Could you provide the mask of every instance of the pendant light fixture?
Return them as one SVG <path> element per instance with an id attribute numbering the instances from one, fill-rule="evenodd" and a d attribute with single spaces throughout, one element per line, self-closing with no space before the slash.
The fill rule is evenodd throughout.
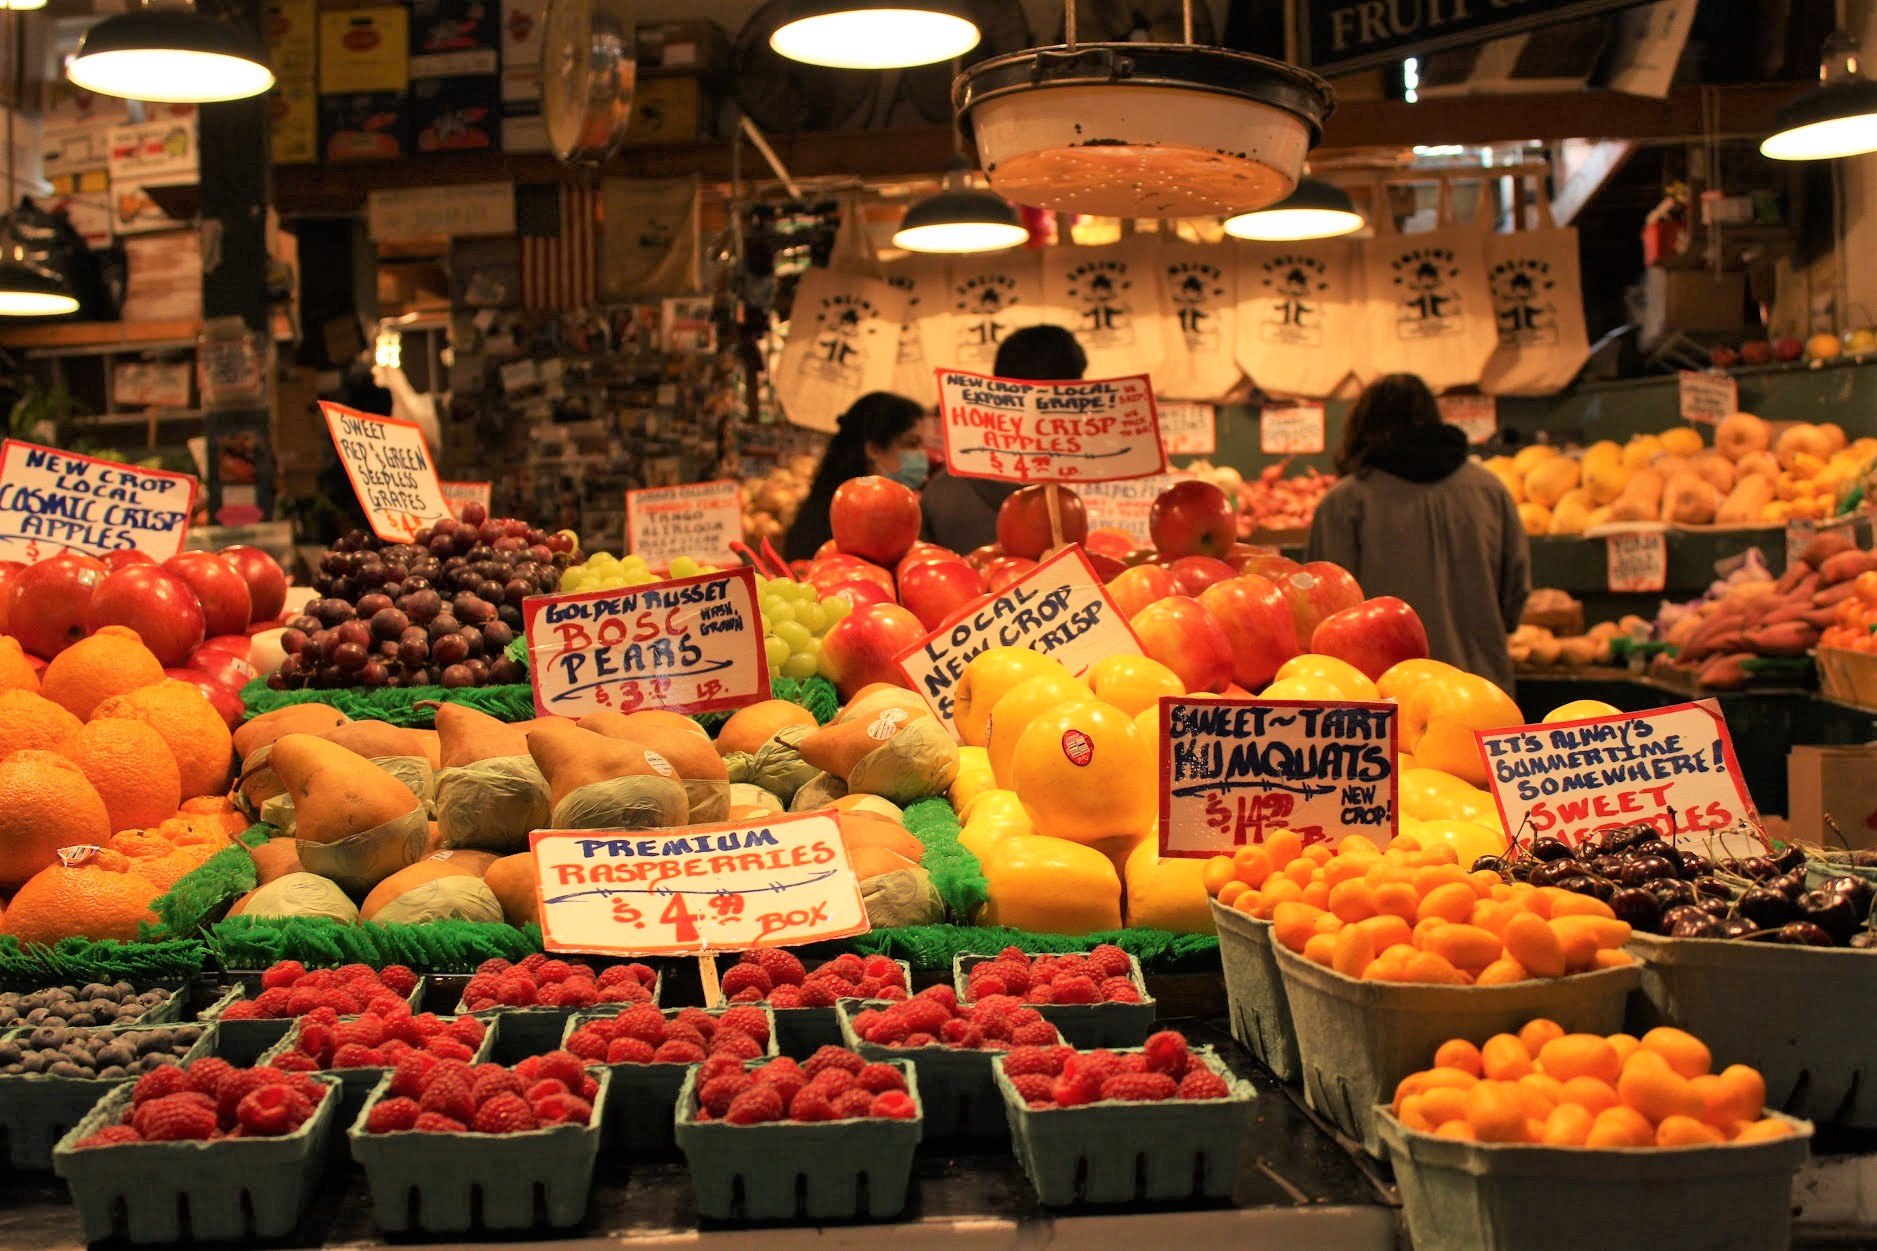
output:
<path id="1" fill-rule="evenodd" d="M 978 25 L 964 14 L 960 0 L 784 0 L 784 18 L 769 38 L 773 51 L 795 61 L 832 68 L 878 70 L 927 65 L 961 56 L 977 46 L 983 36 Z"/>
<path id="2" fill-rule="evenodd" d="M 1269 207 L 1229 218 L 1223 223 L 1226 233 L 1236 238 L 1255 241 L 1286 242 L 1339 237 L 1357 232 L 1367 224 L 1347 191 L 1320 179 L 1304 176 L 1289 197 Z"/>
<path id="3" fill-rule="evenodd" d="M 21 97 L 24 80 L 22 41 L 18 38 L 17 21 L 10 8 L 6 13 L 4 27 L 12 79 L 6 110 L 5 155 L 6 194 L 9 211 L 0 226 L 0 316 L 40 317 L 70 314 L 79 308 L 79 303 L 60 278 L 36 262 L 19 235 L 12 206 L 18 205 L 15 172 L 14 104 Z"/>
<path id="4" fill-rule="evenodd" d="M 1782 107 L 1776 116 L 1776 130 L 1760 144 L 1760 154 L 1772 159 L 1793 161 L 1831 159 L 1877 152 L 1877 82 L 1864 78 L 1858 44 L 1840 29 L 1826 39 L 1821 60 L 1820 85 Z"/>
<path id="5" fill-rule="evenodd" d="M 948 163 L 940 191 L 910 207 L 893 237 L 894 246 L 915 253 L 963 255 L 1001 251 L 1027 243 L 1030 233 L 1016 207 L 991 191 L 972 185 L 971 174 L 975 167 L 962 151 L 962 139 L 954 133 L 959 149 Z"/>
<path id="6" fill-rule="evenodd" d="M 67 76 L 76 86 L 109 96 L 163 103 L 204 103 L 248 98 L 267 92 L 276 82 L 258 39 L 238 25 L 201 13 L 189 6 L 171 7 L 152 4 L 104 19 L 87 31 L 67 66 Z"/>

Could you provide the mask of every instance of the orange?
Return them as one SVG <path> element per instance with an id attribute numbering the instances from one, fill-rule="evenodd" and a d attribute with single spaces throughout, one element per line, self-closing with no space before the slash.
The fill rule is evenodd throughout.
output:
<path id="1" fill-rule="evenodd" d="M 1436 1135 L 1445 1138 L 1468 1141 L 1477 1141 L 1477 1135 L 1472 1126 L 1464 1120 L 1453 1120 L 1440 1125 L 1436 1130 Z"/>
<path id="2" fill-rule="evenodd" d="M 1455 923 L 1469 921 L 1476 897 L 1470 883 L 1449 881 L 1435 885 L 1424 894 L 1416 910 L 1416 920 L 1424 920 L 1434 916 Z"/>
<path id="3" fill-rule="evenodd" d="M 1594 1123 L 1594 1114 L 1588 1109 L 1575 1103 L 1563 1102 L 1554 1107 L 1546 1119 L 1544 1131 L 1540 1139 L 1542 1144 L 1552 1146 L 1583 1146 Z"/>
<path id="4" fill-rule="evenodd" d="M 1327 907 L 1344 922 L 1354 923 L 1368 919 L 1377 914 L 1374 893 L 1365 881 L 1358 878 L 1337 882 L 1329 891 Z"/>
<path id="5" fill-rule="evenodd" d="M 50 752 L 32 750 L 16 752 L 0 762 L 0 889 L 17 886 L 54 863 L 59 847 L 90 845 L 101 846 L 111 834 L 106 804 L 73 763 Z"/>
<path id="6" fill-rule="evenodd" d="M 1208 859 L 1203 872 L 1202 881 L 1209 894 L 1219 898 L 1228 884 L 1239 884 L 1242 889 L 1245 884 L 1237 881 L 1234 861 L 1229 856 L 1219 855 Z"/>
<path id="7" fill-rule="evenodd" d="M 156 920 L 148 905 L 161 894 L 154 884 L 131 871 L 127 858 L 113 851 L 95 851 L 72 866 L 56 863 L 40 870 L 22 885 L 9 904 L 4 920 L 4 932 L 26 943 L 52 944 L 69 937 L 134 941 L 141 922 Z"/>
<path id="8" fill-rule="evenodd" d="M 60 752 L 82 727 L 82 722 L 65 708 L 39 695 L 25 690 L 0 690 L 0 755 L 22 750 Z"/>
<path id="9" fill-rule="evenodd" d="M 1703 1146 L 1717 1144 L 1725 1140 L 1721 1131 L 1693 1117 L 1679 1114 L 1667 1117 L 1657 1127 L 1656 1146 L 1665 1147 Z"/>
<path id="10" fill-rule="evenodd" d="M 1436 1125 L 1464 1117 L 1466 1091 L 1457 1087 L 1433 1087 L 1416 1096 L 1424 1116 Z"/>
<path id="11" fill-rule="evenodd" d="M 1532 1059 L 1523 1042 L 1515 1035 L 1502 1033 L 1490 1037 L 1481 1049 L 1483 1074 L 1490 1079 L 1508 1081 L 1515 1080 L 1533 1071 Z"/>
<path id="12" fill-rule="evenodd" d="M 175 813 L 180 802 L 181 779 L 176 763 L 163 739 L 147 724 L 125 718 L 98 718 L 86 725 L 64 751 L 103 798 L 113 832 L 157 825 Z"/>
<path id="13" fill-rule="evenodd" d="M 1688 1080 L 1664 1065 L 1637 1064 L 1632 1060 L 1625 1068 L 1617 1083 L 1617 1091 L 1623 1103 L 1633 1108 L 1655 1123 L 1677 1114 L 1697 1118 L 1706 1111 L 1701 1095 Z"/>
<path id="14" fill-rule="evenodd" d="M 1231 857 L 1236 878 L 1254 888 L 1261 887 L 1274 871 L 1272 861 L 1265 848 L 1255 845 L 1248 845 L 1239 849 Z"/>
<path id="15" fill-rule="evenodd" d="M 1475 984 L 1481 986 L 1495 986 L 1512 984 L 1529 980 L 1531 975 L 1517 960 L 1506 957 L 1493 962 L 1480 971 L 1475 980 Z"/>
<path id="16" fill-rule="evenodd" d="M 1161 696 L 1178 696 L 1186 693 L 1181 680 L 1169 667 L 1153 659 L 1141 656 L 1113 655 L 1099 660 L 1087 671 L 1086 678 L 1095 696 L 1135 717 L 1148 708 L 1157 708 Z"/>
<path id="17" fill-rule="evenodd" d="M 1626 1063 L 1629 1059 L 1640 1047 L 1639 1040 L 1633 1036 L 1625 1033 L 1619 1033 L 1608 1036 L 1607 1040 L 1616 1051 L 1620 1061 Z"/>
<path id="18" fill-rule="evenodd" d="M 1455 1038 L 1444 1043 L 1436 1050 L 1433 1060 L 1435 1067 L 1449 1067 L 1466 1071 L 1478 1076 L 1482 1071 L 1482 1058 L 1479 1048 L 1467 1039 Z"/>
<path id="19" fill-rule="evenodd" d="M 1583 1145 L 1594 1149 L 1648 1147 L 1655 1145 L 1655 1128 L 1646 1117 L 1631 1107 L 1617 1105 L 1597 1113 Z"/>
<path id="20" fill-rule="evenodd" d="M 1234 878 L 1223 885 L 1217 892 L 1216 896 L 1220 905 L 1229 907 L 1235 904 L 1238 899 L 1248 893 L 1251 888 L 1247 887 L 1245 883 Z"/>
<path id="21" fill-rule="evenodd" d="M 1577 1077 L 1590 1077 L 1606 1083 L 1614 1083 L 1620 1075 L 1621 1063 L 1614 1049 L 1605 1038 L 1592 1034 L 1567 1034 L 1544 1043 L 1537 1058 L 1539 1065 L 1546 1074 L 1565 1082 Z"/>
<path id="22" fill-rule="evenodd" d="M 184 800 L 179 809 L 179 815 L 201 818 L 198 823 L 206 827 L 216 827 L 229 836 L 244 832 L 252 824 L 226 795 L 206 795 Z"/>
<path id="23" fill-rule="evenodd" d="M 225 722 L 196 687 L 189 683 L 168 679 L 151 686 L 139 688 L 103 701 L 94 712 L 95 716 L 124 717 L 145 722 L 164 739 L 177 763 L 185 799 L 225 792 L 233 759 L 232 737 Z"/>
<path id="24" fill-rule="evenodd" d="M 1579 1104 L 1594 1114 L 1619 1103 L 1614 1084 L 1593 1078 L 1580 1076 L 1565 1080 L 1561 1091 L 1560 1102 Z"/>
<path id="25" fill-rule="evenodd" d="M 1516 1088 L 1509 1082 L 1488 1080 L 1477 1083 L 1466 1092 L 1464 1119 L 1473 1129 L 1479 1140 L 1485 1142 L 1521 1142 L 1526 1136 L 1527 1110 Z"/>
<path id="26" fill-rule="evenodd" d="M 1529 1055 L 1535 1058 L 1545 1044 L 1564 1035 L 1564 1029 L 1555 1022 L 1545 1018 L 1534 1018 L 1516 1032 Z"/>
<path id="27" fill-rule="evenodd" d="M 1760 1117 L 1765 1107 L 1766 1097 L 1765 1080 L 1757 1069 L 1738 1064 L 1729 1066 L 1719 1074 L 1697 1076 L 1690 1083 L 1703 1099 L 1705 1110 L 1703 1119 L 1719 1128 L 1739 1122 L 1750 1122 Z"/>
<path id="28" fill-rule="evenodd" d="M 1041 674 L 1024 679 L 1003 695 L 996 703 L 986 726 L 988 756 L 997 785 L 1001 789 L 1013 789 L 1013 764 L 1017 744 L 1023 731 L 1040 715 L 1069 705 L 1092 702 L 1095 698 L 1084 683 L 1065 672 Z"/>
<path id="29" fill-rule="evenodd" d="M 49 662 L 42 681 L 42 693 L 81 719 L 89 719 L 97 705 L 109 697 L 166 680 L 163 667 L 131 628 L 112 624 L 70 646 Z"/>
<path id="30" fill-rule="evenodd" d="M 1360 978 L 1368 966 L 1376 957 L 1374 942 L 1368 932 L 1354 925 L 1348 925 L 1334 936 L 1331 966 L 1335 971 L 1349 977 Z"/>
<path id="31" fill-rule="evenodd" d="M 1302 841 L 1298 834 L 1288 829 L 1281 829 L 1265 838 L 1264 849 L 1273 867 L 1280 869 L 1287 866 L 1302 854 Z"/>
<path id="32" fill-rule="evenodd" d="M 1318 933 L 1311 936 L 1305 943 L 1301 953 L 1305 959 L 1326 967 L 1332 966 L 1334 960 L 1336 936 Z"/>
<path id="33" fill-rule="evenodd" d="M 1463 985 L 1463 975 L 1448 961 L 1436 953 L 1421 950 L 1408 960 L 1403 972 L 1403 980 L 1418 983 Z"/>
<path id="34" fill-rule="evenodd" d="M 0 689 L 15 689 L 38 693 L 40 689 L 39 677 L 32 664 L 26 657 L 17 639 L 9 635 L 0 635 Z"/>
<path id="35" fill-rule="evenodd" d="M 1668 1063 L 1669 1067 L 1682 1077 L 1691 1078 L 1707 1074 L 1711 1067 L 1711 1053 L 1706 1045 L 1689 1033 L 1672 1027 L 1658 1027 L 1648 1031 L 1640 1040 L 1641 1048 L 1660 1054 Z"/>
<path id="36" fill-rule="evenodd" d="M 1738 1143 L 1746 1143 L 1771 1140 L 1787 1136 L 1793 1132 L 1790 1126 L 1777 1118 L 1769 1117 L 1754 1122 L 1741 1129 L 1731 1141 Z"/>
<path id="37" fill-rule="evenodd" d="M 201 865 L 204 858 L 191 849 L 178 846 L 154 831 L 140 830 L 125 830 L 113 836 L 108 845 L 109 849 L 126 857 L 130 870 L 154 884 L 160 892 L 166 892 L 180 878 Z"/>
<path id="38" fill-rule="evenodd" d="M 1425 949 L 1445 959 L 1456 968 L 1472 972 L 1479 972 L 1503 956 L 1503 950 L 1499 939 L 1489 931 L 1469 924 L 1448 924 L 1430 933 L 1423 945 Z"/>
<path id="39" fill-rule="evenodd" d="M 1533 913 L 1520 910 L 1504 921 L 1503 935 L 1506 952 L 1537 977 L 1552 978 L 1563 976 L 1566 968 L 1565 954 L 1559 939 L 1546 921 Z"/>

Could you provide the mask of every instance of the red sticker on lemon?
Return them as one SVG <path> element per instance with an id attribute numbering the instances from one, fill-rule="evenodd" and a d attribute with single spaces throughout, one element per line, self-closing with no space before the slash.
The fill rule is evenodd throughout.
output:
<path id="1" fill-rule="evenodd" d="M 1078 729 L 1071 729 L 1064 732 L 1061 741 L 1063 754 L 1071 763 L 1079 767 L 1085 767 L 1091 763 L 1094 753 L 1094 744 L 1088 735 Z"/>

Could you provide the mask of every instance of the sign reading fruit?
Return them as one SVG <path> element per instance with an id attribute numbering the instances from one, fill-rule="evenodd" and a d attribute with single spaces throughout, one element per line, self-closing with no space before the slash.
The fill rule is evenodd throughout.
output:
<path id="1" fill-rule="evenodd" d="M 1086 381 L 1031 382 L 939 368 L 937 374 L 947 467 L 953 475 L 1013 482 L 1100 482 L 1165 472 L 1167 464 L 1152 386 L 1146 375 Z"/>
<path id="2" fill-rule="evenodd" d="M 626 491 L 627 551 L 641 557 L 651 569 L 667 568 L 675 558 L 691 556 L 710 564 L 734 564 L 737 560 L 731 545 L 743 539 L 740 484 L 730 480 Z"/>
<path id="3" fill-rule="evenodd" d="M 138 550 L 160 563 L 182 551 L 197 492 L 197 480 L 189 475 L 135 467 L 9 439 L 0 444 L 0 557 L 30 564 L 70 549 L 96 556 L 119 550 Z"/>
<path id="4" fill-rule="evenodd" d="M 1394 703 L 1323 702 L 1243 699 L 1200 700 L 1165 695 L 1161 700 L 1159 853 L 1165 857 L 1204 858 L 1263 843 L 1280 829 L 1294 832 L 1304 844 L 1336 844 L 1346 834 L 1360 833 L 1384 847 L 1397 832 L 1398 710 Z"/>
<path id="5" fill-rule="evenodd" d="M 492 502 L 492 482 L 442 481 L 440 486 L 452 515 L 460 520 L 465 507 L 470 504 L 478 504 L 486 511 L 490 509 Z"/>
<path id="6" fill-rule="evenodd" d="M 439 480 L 421 428 L 414 423 L 362 412 L 321 400 L 320 407 L 356 495 L 376 536 L 389 543 L 410 543 L 417 532 L 435 522 L 455 515 Z"/>
<path id="7" fill-rule="evenodd" d="M 547 950 L 631 956 L 686 956 L 815 942 L 867 932 L 872 926 L 834 814 L 818 812 L 777 817 L 761 823 L 663 830 L 540 830 L 530 833 L 544 946 Z"/>
<path id="8" fill-rule="evenodd" d="M 1001 592 L 990 596 L 895 659 L 902 673 L 946 727 L 956 735 L 957 699 L 966 667 L 976 657 L 995 648 L 1023 648 L 1056 659 L 1078 676 L 1107 655 L 1143 655 L 1140 643 L 1081 548 L 1072 546 L 1046 561 Z"/>
<path id="9" fill-rule="evenodd" d="M 662 709 L 683 714 L 726 711 L 770 698 L 770 686 L 753 569 L 744 568 L 633 587 L 529 598 L 522 607 L 537 714 L 578 717 L 606 709 L 627 713 L 642 709 Z"/>
<path id="10" fill-rule="evenodd" d="M 1629 714 L 1476 733 L 1490 777 L 1490 786 L 1508 834 L 1519 844 L 1550 837 L 1574 845 L 1598 831 L 1641 824 L 1654 825 L 1665 837 L 1699 848 L 1711 837 L 1746 828 L 1758 839 L 1758 814 L 1747 791 L 1724 716 L 1713 701 L 1702 701 Z"/>

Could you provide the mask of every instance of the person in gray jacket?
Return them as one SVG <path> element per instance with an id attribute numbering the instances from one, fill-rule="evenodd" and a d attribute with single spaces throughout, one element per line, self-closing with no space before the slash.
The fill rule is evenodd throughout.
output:
<path id="1" fill-rule="evenodd" d="M 1488 678 L 1510 692 L 1514 681 L 1506 634 L 1517 626 L 1530 591 L 1529 546 L 1514 499 L 1493 474 L 1469 459 L 1465 433 L 1442 421 L 1435 398 L 1420 376 L 1394 373 L 1366 387 L 1351 411 L 1335 463 L 1342 480 L 1319 503 L 1308 539 L 1308 559 L 1333 562 L 1351 571 L 1366 596 L 1397 596 L 1413 607 L 1425 625 L 1432 657 Z"/>

